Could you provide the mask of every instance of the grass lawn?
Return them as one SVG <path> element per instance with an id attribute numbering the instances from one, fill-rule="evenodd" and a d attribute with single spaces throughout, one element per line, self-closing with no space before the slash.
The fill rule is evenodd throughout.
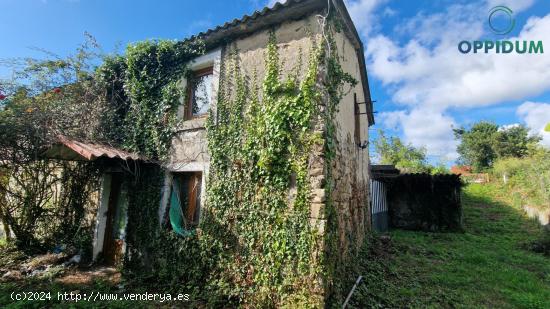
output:
<path id="1" fill-rule="evenodd" d="M 541 239 L 543 231 L 541 227 L 533 221 L 529 220 L 509 202 L 510 198 L 504 190 L 493 184 L 480 185 L 472 184 L 465 188 L 463 196 L 464 218 L 465 233 L 434 233 L 392 230 L 389 240 L 373 237 L 369 239 L 363 253 L 364 258 L 356 266 L 355 273 L 363 275 L 365 279 L 353 296 L 350 307 L 363 308 L 375 307 L 408 308 L 484 308 L 550 308 L 550 257 L 527 250 L 533 241 Z"/>

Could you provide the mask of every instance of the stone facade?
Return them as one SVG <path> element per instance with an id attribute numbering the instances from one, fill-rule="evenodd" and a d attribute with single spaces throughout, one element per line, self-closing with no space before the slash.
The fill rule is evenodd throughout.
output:
<path id="1" fill-rule="evenodd" d="M 343 71 L 352 75 L 358 82 L 357 86 L 346 89 L 346 94 L 339 104 L 336 119 L 333 120 L 336 126 L 335 142 L 336 146 L 335 156 L 331 163 L 332 181 L 331 200 L 336 210 L 338 225 L 339 251 L 343 259 L 350 249 L 357 249 L 363 242 L 365 233 L 370 227 L 370 218 L 368 189 L 369 179 L 368 169 L 369 165 L 368 148 L 362 148 L 357 144 L 364 144 L 368 139 L 368 122 L 364 104 L 366 100 L 360 78 L 360 67 L 355 49 L 347 36 L 343 33 L 336 33 L 335 39 Z M 359 131 L 356 138 L 356 105 L 362 115 L 358 115 Z"/>
<path id="2" fill-rule="evenodd" d="M 364 103 L 360 111 L 365 114 L 359 116 L 359 135 L 356 134 L 356 104 L 367 100 L 360 70 L 359 54 L 348 36 L 344 32 L 334 34 L 343 70 L 354 77 L 358 84 L 352 87 L 347 86 L 346 93 L 339 105 L 335 118 L 336 132 L 335 138 L 336 152 L 329 166 L 325 156 L 325 141 L 315 146 L 309 158 L 309 171 L 311 195 L 310 223 L 321 237 L 317 254 L 336 254 L 326 252 L 327 205 L 330 203 L 335 209 L 338 230 L 333 233 L 338 235 L 338 260 L 342 260 L 351 252 L 355 251 L 363 242 L 365 233 L 370 227 L 370 218 L 368 188 L 369 179 L 368 170 L 369 162 L 367 149 L 357 146 L 368 140 L 368 129 L 369 125 Z M 299 75 L 305 73 L 312 48 L 323 40 L 318 22 L 318 15 L 314 13 L 300 19 L 284 22 L 273 28 L 278 44 L 283 77 L 295 72 L 295 67 L 300 67 Z M 167 168 L 171 171 L 203 171 L 203 195 L 205 191 L 209 161 L 204 119 L 197 119 L 183 122 L 172 142 L 171 159 Z M 218 58 L 214 57 L 210 60 L 214 63 L 214 89 L 218 89 L 219 80 L 223 78 L 223 67 L 237 54 L 241 69 L 246 76 L 256 76 L 256 81 L 261 83 L 265 74 L 265 55 L 271 29 L 265 29 L 223 45 Z M 325 137 L 326 124 L 322 117 L 318 118 L 313 132 Z M 159 214 L 162 214 L 167 201 L 164 197 Z M 166 176 L 165 188 L 169 188 L 170 177 Z M 322 290 L 323 282 L 320 278 L 317 286 Z M 293 196 L 292 188 L 289 188 L 289 199 Z M 331 187 L 327 187 L 329 178 Z M 216 102 L 214 97 L 213 108 Z M 180 114 L 185 114 L 181 109 Z M 202 201 L 207 201 L 203 196 Z"/>

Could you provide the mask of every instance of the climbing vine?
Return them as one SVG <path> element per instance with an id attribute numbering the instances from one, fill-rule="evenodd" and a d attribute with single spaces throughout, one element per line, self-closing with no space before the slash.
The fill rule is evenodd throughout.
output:
<path id="1" fill-rule="evenodd" d="M 206 234 L 212 237 L 209 241 L 225 251 L 227 256 L 218 261 L 218 280 L 212 281 L 226 288 L 226 293 L 238 295 L 250 303 L 268 305 L 300 304 L 313 306 L 321 301 L 315 298 L 321 288 L 316 281 L 326 271 L 323 267 L 324 252 L 319 252 L 322 240 L 310 220 L 310 190 L 308 170 L 312 149 L 327 142 L 327 153 L 333 152 L 330 140 L 334 131 L 333 118 L 342 95 L 342 88 L 345 83 L 355 84 L 354 80 L 340 68 L 334 44 L 331 40 L 332 53 L 327 52 L 324 42 L 314 42 L 305 72 L 301 78 L 296 69 L 287 77 L 283 79 L 275 35 L 271 33 L 266 54 L 265 76 L 262 85 L 261 101 L 254 77 L 243 76 L 240 69 L 238 56 L 234 55 L 224 74 L 230 80 L 224 80 L 218 98 L 217 111 L 210 115 L 207 126 L 211 169 L 208 185 L 209 216 L 204 223 Z M 218 230 L 208 230 L 209 222 L 223 222 L 225 229 L 222 233 L 235 235 L 233 243 L 227 243 L 227 237 L 216 237 Z M 315 130 L 315 125 L 326 122 L 328 131 Z"/>
<path id="2" fill-rule="evenodd" d="M 163 178 L 161 169 L 146 168 L 128 189 L 136 194 L 129 194 L 128 251 L 125 261 L 126 274 L 148 279 L 155 278 L 160 282 L 178 282 L 196 298 L 214 305 L 232 303 L 236 305 L 314 307 L 322 302 L 323 288 L 321 279 L 334 273 L 327 265 L 323 249 L 326 240 L 310 217 L 312 196 L 309 172 L 314 154 L 329 161 L 335 152 L 332 139 L 336 130 L 333 121 L 345 84 L 354 85 L 355 81 L 340 68 L 335 45 L 330 36 L 319 41 L 314 40 L 305 65 L 301 61 L 290 73 L 283 72 L 275 33 L 271 32 L 265 55 L 265 70 L 262 82 L 258 81 L 257 72 L 248 77 L 241 68 L 238 49 L 228 46 L 222 64 L 219 90 L 215 109 L 211 110 L 206 125 L 210 164 L 207 185 L 206 207 L 201 210 L 201 223 L 195 234 L 180 238 L 168 230 L 159 229 L 158 206 Z M 113 117 L 123 124 L 122 140 L 126 148 L 160 159 L 166 155 L 173 132 L 176 105 L 183 96 L 183 90 L 178 87 L 178 77 L 186 74 L 185 62 L 202 52 L 201 45 L 181 45 L 171 42 L 143 42 L 128 48 L 126 58 L 114 59 L 100 73 L 112 81 L 118 79 L 121 83 L 112 83 L 108 95 L 123 103 Z M 333 213 L 329 206 L 326 210 L 331 229 L 336 229 Z"/>
<path id="3" fill-rule="evenodd" d="M 217 277 L 212 283 L 225 288 L 224 293 L 237 295 L 248 302 L 256 304 L 282 304 L 293 301 L 287 297 L 301 295 L 306 299 L 320 269 L 312 260 L 315 254 L 316 235 L 309 223 L 309 191 L 307 173 L 308 156 L 312 144 L 323 142 L 320 137 L 312 133 L 313 117 L 319 114 L 320 96 L 316 84 L 321 49 L 317 46 L 312 49 L 307 70 L 301 82 L 297 73 L 282 79 L 280 68 L 280 62 L 274 33 L 271 34 L 266 53 L 265 76 L 262 85 L 262 102 L 256 85 L 250 86 L 248 82 L 256 80 L 243 75 L 237 55 L 233 55 L 225 68 L 224 76 L 228 79 L 223 81 L 218 96 L 217 111 L 210 114 L 207 125 L 209 153 L 211 157 L 207 199 L 210 217 L 204 219 L 205 234 L 209 242 L 226 252 L 216 265 L 219 270 Z M 222 222 L 225 230 L 210 229 L 212 222 Z M 289 190 L 294 190 L 295 196 L 289 196 Z M 232 238 L 225 237 L 227 233 L 236 235 Z"/>
<path id="4" fill-rule="evenodd" d="M 184 96 L 184 89 L 178 84 L 188 71 L 186 65 L 191 59 L 204 53 L 204 43 L 200 40 L 185 42 L 180 42 L 165 40 L 156 41 L 144 41 L 128 46 L 124 57 L 119 56 L 107 58 L 103 65 L 97 71 L 97 76 L 103 83 L 106 90 L 106 98 L 110 102 L 114 112 L 112 117 L 107 120 L 113 127 L 113 133 L 111 139 L 122 144 L 124 148 L 139 153 L 152 159 L 165 160 L 176 125 L 177 108 Z"/>

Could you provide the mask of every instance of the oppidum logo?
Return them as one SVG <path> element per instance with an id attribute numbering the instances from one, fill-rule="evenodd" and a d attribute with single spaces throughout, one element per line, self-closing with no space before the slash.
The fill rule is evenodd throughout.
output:
<path id="1" fill-rule="evenodd" d="M 523 54 L 527 53 L 532 54 L 543 54 L 544 52 L 543 41 L 528 41 L 493 40 L 485 40 L 483 41 L 461 41 L 458 45 L 458 49 L 462 54 L 475 53 L 487 53 L 507 54 L 512 53 Z M 488 20 L 489 27 L 491 31 L 498 35 L 505 35 L 511 32 L 514 28 L 516 23 L 515 18 L 511 9 L 505 6 L 496 6 L 489 11 Z"/>

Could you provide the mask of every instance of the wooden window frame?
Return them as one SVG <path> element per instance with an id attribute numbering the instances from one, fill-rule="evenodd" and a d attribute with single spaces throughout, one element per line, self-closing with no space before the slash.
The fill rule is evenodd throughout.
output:
<path id="1" fill-rule="evenodd" d="M 199 115 L 193 115 L 194 83 L 196 79 L 206 75 L 213 75 L 213 65 L 205 68 L 193 71 L 192 76 L 188 79 L 187 96 L 187 101 L 185 107 L 185 111 L 184 116 L 185 120 L 189 120 L 206 117 L 208 113 L 203 114 Z"/>

